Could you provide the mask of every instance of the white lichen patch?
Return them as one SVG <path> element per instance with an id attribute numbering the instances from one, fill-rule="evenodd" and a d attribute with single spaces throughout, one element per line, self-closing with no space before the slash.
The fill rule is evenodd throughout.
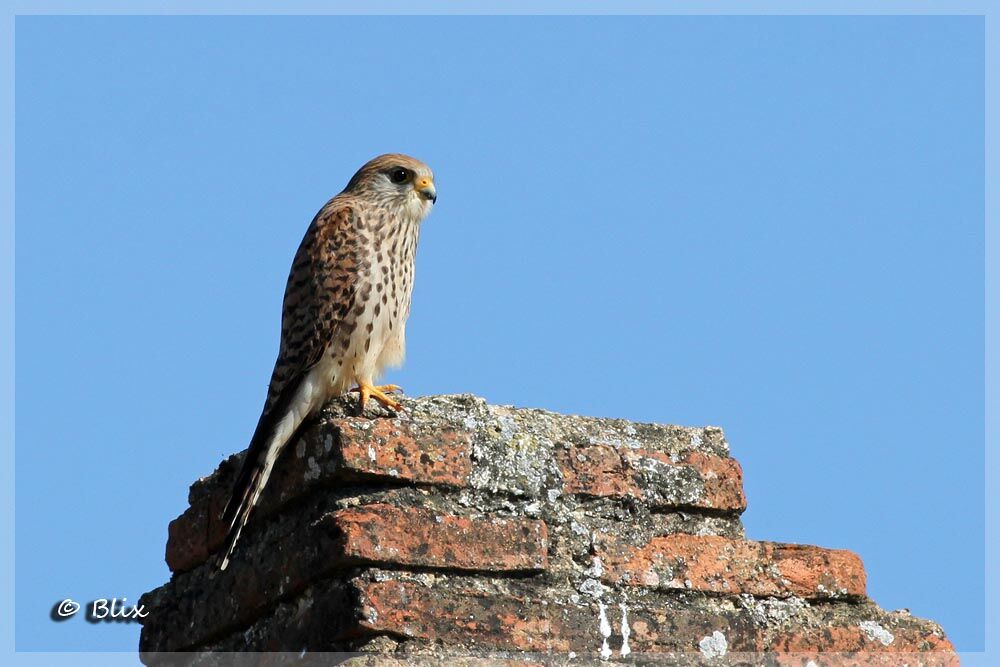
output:
<path id="1" fill-rule="evenodd" d="M 587 578 L 579 588 L 579 591 L 596 599 L 601 597 L 608 589 L 607 587 L 602 584 L 597 580 L 592 578 Z"/>
<path id="2" fill-rule="evenodd" d="M 870 641 L 878 641 L 886 646 L 890 645 L 894 640 L 894 635 L 888 630 L 874 621 L 862 621 L 858 625 Z"/>
<path id="3" fill-rule="evenodd" d="M 518 430 L 516 422 L 508 417 L 502 417 L 486 427 L 485 439 L 474 444 L 474 460 L 478 462 L 470 477 L 470 486 L 493 493 L 504 492 L 517 496 L 541 497 L 545 480 L 555 466 L 552 455 L 553 441 L 546 436 Z"/>
<path id="4" fill-rule="evenodd" d="M 744 594 L 740 596 L 740 606 L 749 610 L 755 623 L 762 626 L 771 626 L 785 622 L 794 617 L 809 607 L 808 603 L 803 599 L 795 597 L 784 599 L 770 598 L 757 601 L 752 595 Z"/>
<path id="5" fill-rule="evenodd" d="M 707 658 L 711 658 L 722 657 L 726 655 L 728 649 L 728 645 L 725 635 L 719 631 L 714 631 L 711 636 L 704 637 L 699 643 L 699 649 L 702 655 Z"/>
<path id="6" fill-rule="evenodd" d="M 377 459 L 377 454 L 375 449 L 373 445 L 369 444 L 367 448 L 367 452 L 369 459 L 374 463 Z"/>
<path id="7" fill-rule="evenodd" d="M 602 561 L 600 557 L 594 556 L 590 567 L 585 572 L 586 576 L 598 578 L 601 577 L 604 571 Z"/>
<path id="8" fill-rule="evenodd" d="M 308 470 L 304 474 L 304 479 L 307 480 L 319 479 L 321 472 L 321 470 L 314 457 L 308 457 L 307 462 Z"/>

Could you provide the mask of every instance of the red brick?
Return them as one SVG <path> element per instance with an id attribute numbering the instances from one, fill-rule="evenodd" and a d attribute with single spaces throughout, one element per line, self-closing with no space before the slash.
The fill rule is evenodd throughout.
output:
<path id="1" fill-rule="evenodd" d="M 337 541 L 345 557 L 359 562 L 480 571 L 538 571 L 547 568 L 548 537 L 546 525 L 543 521 L 492 517 L 476 519 L 438 513 L 420 508 L 405 508 L 384 504 L 375 504 L 338 511 L 328 516 L 339 533 Z"/>
<path id="2" fill-rule="evenodd" d="M 468 650 L 578 653 L 583 656 L 598 654 L 606 639 L 613 658 L 620 658 L 623 643 L 622 604 L 593 602 L 576 604 L 468 590 L 438 589 L 407 581 L 389 579 L 375 582 L 354 581 L 360 600 L 360 627 L 370 632 L 392 634 L 446 646 L 461 646 Z M 758 625 L 748 610 L 713 611 L 694 608 L 650 608 L 626 604 L 629 627 L 629 648 L 634 656 L 649 653 L 675 653 L 700 658 L 700 643 L 718 631 L 725 637 L 729 660 L 803 666 L 812 658 L 817 664 L 903 666 L 898 657 L 909 657 L 909 664 L 957 667 L 951 645 L 931 623 L 909 618 L 904 628 L 893 623 L 894 640 L 889 645 L 868 636 L 850 620 L 813 616 L 810 623 L 783 634 Z M 610 634 L 605 637 L 600 630 L 602 613 Z"/>
<path id="3" fill-rule="evenodd" d="M 589 629 L 571 630 L 572 621 L 563 605 L 545 604 L 516 597 L 467 591 L 434 590 L 409 582 L 390 580 L 358 584 L 361 603 L 361 627 L 376 632 L 387 632 L 408 637 L 468 647 L 535 652 L 566 652 L 593 645 L 596 623 Z"/>
<path id="4" fill-rule="evenodd" d="M 767 664 L 779 667 L 800 667 L 807 666 L 811 663 L 823 667 L 960 667 L 960 658 L 953 652 L 946 651 L 924 652 L 898 652 L 887 650 L 881 650 L 854 652 L 808 651 L 788 653 L 751 654 L 752 658 L 759 660 L 765 654 L 768 658 Z"/>
<path id="5" fill-rule="evenodd" d="M 356 580 L 360 603 L 360 627 L 375 633 L 388 632 L 414 639 L 477 650 L 576 653 L 582 656 L 597 656 L 604 645 L 618 658 L 624 643 L 621 603 L 582 602 L 574 603 L 469 590 L 435 589 L 408 581 L 394 580 L 367 582 Z M 752 621 L 747 614 L 733 611 L 708 614 L 698 609 L 648 609 L 627 605 L 630 630 L 629 647 L 633 653 L 697 652 L 700 639 L 720 628 L 726 630 L 732 650 L 753 650 L 756 640 Z M 602 635 L 602 625 L 610 634 Z"/>
<path id="6" fill-rule="evenodd" d="M 387 419 L 339 419 L 333 421 L 340 433 L 340 457 L 346 471 L 413 482 L 457 487 L 466 486 L 472 468 L 470 438 L 468 433 L 441 427 L 428 434 L 415 433 L 406 422 Z"/>
<path id="7" fill-rule="evenodd" d="M 344 418 L 331 421 L 336 431 L 331 435 L 329 424 L 320 424 L 303 434 L 280 459 L 253 515 L 254 522 L 271 514 L 286 503 L 329 481 L 355 475 L 446 486 L 464 486 L 471 470 L 469 434 L 441 427 L 431 432 L 417 431 L 405 422 L 387 419 Z M 205 494 L 169 525 L 165 559 L 172 572 L 187 571 L 200 564 L 223 544 L 227 528 L 220 519 L 229 495 L 232 475 Z"/>
<path id="8" fill-rule="evenodd" d="M 608 445 L 594 445 L 585 447 L 571 446 L 559 455 L 559 466 L 563 476 L 565 492 L 603 497 L 642 497 L 642 493 L 636 482 L 625 468 L 624 462 L 616 449 Z"/>
<path id="9" fill-rule="evenodd" d="M 565 492 L 600 497 L 631 497 L 648 501 L 655 506 L 687 506 L 728 511 L 742 512 L 746 507 L 741 468 L 734 459 L 692 452 L 677 460 L 662 452 L 640 449 L 620 449 L 604 443 L 584 446 L 571 446 L 559 453 L 558 463 L 563 476 Z M 649 462 L 654 462 L 664 469 L 671 470 L 678 477 L 692 478 L 700 482 L 701 487 L 698 496 L 675 502 L 660 499 L 644 478 L 649 476 Z"/>
<path id="10" fill-rule="evenodd" d="M 166 562 L 171 572 L 181 572 L 189 570 L 206 560 L 212 551 L 220 545 L 224 539 L 226 532 L 221 516 L 226 501 L 217 493 L 205 503 L 190 507 L 181 515 L 169 523 L 165 557 Z"/>
<path id="11" fill-rule="evenodd" d="M 607 583 L 666 589 L 688 589 L 733 595 L 746 594 L 762 597 L 781 597 L 826 598 L 846 595 L 861 596 L 865 595 L 866 577 L 861 560 L 850 551 L 825 549 L 811 546 L 737 540 L 724 537 L 676 534 L 654 538 L 640 547 L 631 546 L 613 536 L 598 535 L 597 552 L 603 567 L 602 579 Z"/>
<path id="12" fill-rule="evenodd" d="M 923 626 L 903 628 L 895 627 L 891 629 L 892 642 L 886 643 L 870 635 L 857 626 L 831 626 L 826 627 L 801 627 L 794 630 L 769 636 L 763 633 L 758 641 L 759 650 L 775 652 L 807 652 L 811 651 L 837 653 L 857 652 L 870 653 L 891 652 L 908 653 L 938 652 L 943 653 L 954 652 L 954 647 L 948 639 Z"/>
<path id="13" fill-rule="evenodd" d="M 735 459 L 709 455 L 699 452 L 691 452 L 681 459 L 682 463 L 694 466 L 699 472 L 705 484 L 705 506 L 709 508 L 743 512 L 747 506 L 743 485 L 743 475 L 741 466 Z"/>

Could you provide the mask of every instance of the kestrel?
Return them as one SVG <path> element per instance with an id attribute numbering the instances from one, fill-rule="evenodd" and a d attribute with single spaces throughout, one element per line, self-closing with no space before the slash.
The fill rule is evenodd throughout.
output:
<path id="1" fill-rule="evenodd" d="M 332 398 L 344 394 L 353 385 L 360 394 L 360 411 L 370 397 L 395 412 L 402 406 L 388 394 L 399 389 L 394 385 L 374 385 L 385 368 L 400 365 L 404 357 L 406 319 L 409 313 L 414 275 L 414 259 L 421 223 L 437 200 L 432 171 L 422 162 L 402 154 L 386 154 L 369 161 L 351 179 L 344 190 L 326 203 L 314 217 L 295 255 L 284 294 L 280 346 L 264 407 L 223 517 L 229 532 L 220 568 L 224 569 L 280 454 L 304 421 Z"/>

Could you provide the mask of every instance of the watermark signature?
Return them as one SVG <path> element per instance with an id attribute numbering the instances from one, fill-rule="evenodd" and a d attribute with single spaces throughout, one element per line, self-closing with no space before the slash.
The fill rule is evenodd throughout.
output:
<path id="1" fill-rule="evenodd" d="M 91 623 L 111 622 L 130 623 L 146 617 L 148 613 L 142 604 L 127 605 L 127 598 L 102 598 L 91 601 L 85 606 L 69 598 L 56 602 L 50 613 L 51 619 L 58 622 L 67 621 L 83 609 L 86 620 Z"/>

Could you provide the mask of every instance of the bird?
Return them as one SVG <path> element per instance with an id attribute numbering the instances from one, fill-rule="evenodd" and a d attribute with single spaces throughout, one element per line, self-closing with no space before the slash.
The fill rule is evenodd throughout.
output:
<path id="1" fill-rule="evenodd" d="M 405 328 L 410 309 L 414 272 L 414 261 L 421 224 L 438 199 L 432 170 L 420 160 L 398 153 L 377 156 L 359 168 L 341 192 L 329 200 L 313 218 L 294 257 L 284 293 L 279 351 L 270 380 L 265 403 L 223 515 L 227 536 L 220 566 L 224 570 L 281 453 L 303 423 L 331 399 L 356 390 L 362 415 L 369 398 L 397 413 L 403 406 L 389 394 L 401 389 L 397 385 L 375 385 L 384 369 L 401 365 L 405 352 Z"/>

